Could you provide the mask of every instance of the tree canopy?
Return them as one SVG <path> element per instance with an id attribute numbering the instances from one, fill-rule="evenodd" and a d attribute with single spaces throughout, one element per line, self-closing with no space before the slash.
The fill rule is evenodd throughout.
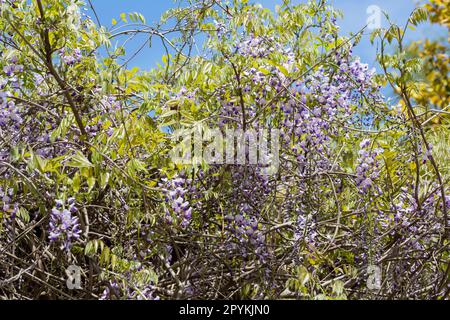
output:
<path id="1" fill-rule="evenodd" d="M 433 6 L 413 10 L 406 25 L 374 30 L 371 39 L 379 45 L 378 61 L 384 73 L 378 73 L 352 53 L 362 34 L 339 36 L 338 13 L 324 0 L 295 5 L 286 0 L 274 12 L 249 1 L 190 1 L 165 13 L 158 25 L 149 25 L 140 13 L 124 13 L 107 28 L 81 12 L 85 4 L 77 0 L 4 0 L 0 2 L 0 298 L 171 299 L 446 299 L 449 293 L 449 219 L 450 199 L 448 155 L 448 133 L 448 121 L 435 122 L 435 127 L 428 126 L 436 111 L 448 107 L 448 77 L 448 50 L 441 43 L 426 43 L 412 54 L 403 38 L 408 28 L 427 20 L 429 10 L 436 21 L 448 25 L 446 11 Z M 263 129 L 279 133 L 279 149 L 264 164 L 249 161 L 253 143 L 244 144 L 243 164 L 218 159 L 208 162 L 204 154 L 192 154 L 188 161 L 174 161 L 174 150 L 188 155 L 193 147 L 222 149 L 224 141 L 216 138 L 227 132 L 259 132 Z M 138 34 L 163 42 L 166 50 L 159 67 L 147 72 L 128 68 L 125 57 L 127 42 L 113 47 L 114 40 Z M 76 291 L 66 287 L 66 270 L 72 265 L 81 269 L 82 284 Z M 393 87 L 397 101 L 386 98 L 381 91 L 386 84 Z M 193 137 L 180 146 L 180 138 Z M 421 72 L 427 80 L 418 79 Z"/>

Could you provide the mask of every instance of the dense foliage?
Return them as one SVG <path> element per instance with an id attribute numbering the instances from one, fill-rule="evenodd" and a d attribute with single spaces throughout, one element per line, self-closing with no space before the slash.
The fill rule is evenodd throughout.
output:
<path id="1" fill-rule="evenodd" d="M 403 298 L 448 299 L 450 270 L 448 229 L 450 202 L 449 142 L 436 139 L 436 130 L 449 130 L 444 122 L 437 129 L 424 125 L 426 115 L 413 97 L 417 84 L 415 78 L 422 66 L 419 58 L 407 59 L 403 37 L 407 28 L 395 26 L 375 31 L 372 38 L 380 47 L 378 58 L 383 74 L 377 74 L 351 52 L 362 35 L 338 36 L 337 13 L 323 0 L 298 5 L 284 4 L 273 12 L 244 0 L 225 2 L 202 0 L 166 12 L 158 26 L 148 26 L 140 13 L 125 14 L 108 29 L 82 13 L 85 5 L 75 0 L 43 0 L 23 1 L 2 0 L 0 6 L 0 298 L 181 299 L 269 299 L 289 298 L 308 299 Z M 198 159 L 191 164 L 174 163 L 170 153 L 178 144 L 171 136 L 175 130 L 187 136 L 200 130 L 208 138 L 214 130 L 275 128 L 281 131 L 278 171 L 269 174 L 263 165 L 212 164 Z M 143 33 L 153 41 L 159 38 L 168 50 L 159 67 L 149 72 L 126 69 L 125 47 L 128 37 Z M 82 289 L 69 290 L 66 285 L 66 269 L 73 264 L 82 268 Z M 372 266 L 382 269 L 381 280 L 375 288 L 367 286 Z M 408 26 L 426 20 L 426 12 L 422 7 L 411 14 Z M 388 99 L 381 92 L 384 85 L 391 85 L 398 96 Z M 112 47 L 118 38 L 124 45 Z"/>
<path id="2" fill-rule="evenodd" d="M 449 18 L 450 6 L 446 1 L 438 0 L 431 0 L 426 6 L 430 13 L 430 21 L 447 29 L 447 39 L 425 39 L 414 42 L 407 47 L 407 54 L 413 58 L 420 58 L 422 61 L 422 67 L 417 78 L 423 80 L 418 82 L 416 90 L 412 93 L 414 99 L 421 108 L 429 114 L 430 110 L 435 113 L 429 124 L 444 122 L 448 123 L 449 115 L 448 108 L 450 104 L 450 85 L 448 78 L 450 61 L 449 52 L 450 49 L 449 44 L 450 40 L 449 36 L 450 26 Z"/>

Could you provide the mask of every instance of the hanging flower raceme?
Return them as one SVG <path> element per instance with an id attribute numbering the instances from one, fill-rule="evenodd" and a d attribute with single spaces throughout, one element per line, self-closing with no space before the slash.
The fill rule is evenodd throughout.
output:
<path id="1" fill-rule="evenodd" d="M 71 249 L 73 242 L 77 241 L 80 237 L 81 233 L 78 217 L 72 215 L 78 211 L 75 205 L 75 198 L 68 198 L 67 203 L 63 200 L 57 200 L 56 205 L 51 211 L 49 226 L 49 239 L 51 243 L 58 242 L 62 244 L 62 248 L 68 251 Z"/>
<path id="2" fill-rule="evenodd" d="M 167 205 L 166 210 L 166 221 L 170 224 L 176 223 L 180 223 L 183 228 L 188 226 L 191 220 L 192 216 L 192 208 L 188 200 L 186 200 L 186 194 L 189 189 L 190 180 L 181 177 L 177 177 L 171 180 L 163 179 L 163 184 L 159 184 L 165 189 L 165 201 Z"/>
<path id="3" fill-rule="evenodd" d="M 60 55 L 62 60 L 66 65 L 71 66 L 75 64 L 80 62 L 82 57 L 81 50 L 77 48 L 72 51 L 72 54 L 69 54 L 64 48 L 60 50 Z"/>
<path id="4" fill-rule="evenodd" d="M 9 213 L 8 217 L 11 221 L 15 218 L 19 208 L 17 203 L 12 203 L 12 199 L 14 192 L 15 191 L 11 188 L 4 190 L 1 186 L 0 188 L 0 209 L 4 212 Z"/>
<path id="5" fill-rule="evenodd" d="M 273 44 L 273 38 L 266 38 L 260 37 L 250 36 L 245 39 L 239 44 L 237 46 L 238 51 L 241 55 L 256 58 L 261 58 L 265 57 L 275 50 Z"/>
<path id="6" fill-rule="evenodd" d="M 358 152 L 359 156 L 357 161 L 356 174 L 357 175 L 356 182 L 357 186 L 361 193 L 365 194 L 369 192 L 375 185 L 375 181 L 378 177 L 380 173 L 379 162 L 377 158 L 384 150 L 379 148 L 372 150 L 370 147 L 370 139 L 366 139 L 361 142 L 360 146 L 361 150 Z M 382 191 L 377 188 L 378 193 Z"/>
<path id="7" fill-rule="evenodd" d="M 0 92 L 0 128 L 4 129 L 8 128 L 9 129 L 13 128 L 17 130 L 23 121 L 22 117 L 18 109 L 13 101 L 7 101 L 7 93 L 3 92 Z"/>

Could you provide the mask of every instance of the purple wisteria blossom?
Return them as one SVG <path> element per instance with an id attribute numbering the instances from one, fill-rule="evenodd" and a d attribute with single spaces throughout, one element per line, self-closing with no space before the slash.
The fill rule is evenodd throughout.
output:
<path id="1" fill-rule="evenodd" d="M 159 184 L 165 189 L 165 201 L 169 207 L 166 210 L 166 221 L 170 224 L 176 223 L 180 223 L 181 227 L 185 228 L 189 225 L 192 217 L 192 207 L 189 202 L 186 198 L 186 194 L 188 191 L 191 180 L 180 177 L 176 177 L 171 180 L 163 179 L 163 184 Z"/>
<path id="2" fill-rule="evenodd" d="M 357 161 L 356 173 L 357 177 L 356 179 L 356 183 L 361 193 L 365 194 L 375 185 L 375 181 L 378 177 L 380 173 L 379 162 L 377 158 L 384 150 L 379 148 L 371 150 L 370 146 L 371 144 L 369 139 L 364 139 L 360 144 L 360 150 L 358 153 L 359 157 Z"/>
<path id="3" fill-rule="evenodd" d="M 69 198 L 67 203 L 63 200 L 57 200 L 55 207 L 51 211 L 49 226 L 49 239 L 51 243 L 56 242 L 62 243 L 62 249 L 69 251 L 72 247 L 72 243 L 79 239 L 81 232 L 78 217 L 72 215 L 77 212 L 77 208 L 75 206 L 75 198 Z"/>
<path id="4" fill-rule="evenodd" d="M 273 38 L 267 38 L 256 36 L 256 37 L 252 35 L 242 40 L 236 47 L 238 51 L 241 55 L 256 58 L 262 58 L 267 56 L 276 50 Z"/>
<path id="5" fill-rule="evenodd" d="M 9 213 L 9 217 L 12 221 L 14 219 L 16 215 L 19 208 L 17 203 L 12 203 L 12 199 L 14 192 L 12 188 L 5 190 L 4 191 L 2 187 L 0 187 L 0 202 L 1 204 L 0 209 L 4 212 L 5 212 Z"/>
<path id="6" fill-rule="evenodd" d="M 77 48 L 72 51 L 72 54 L 69 54 L 65 49 L 61 49 L 60 51 L 60 55 L 62 60 L 66 65 L 71 66 L 81 61 L 82 56 L 81 51 L 79 48 Z"/>

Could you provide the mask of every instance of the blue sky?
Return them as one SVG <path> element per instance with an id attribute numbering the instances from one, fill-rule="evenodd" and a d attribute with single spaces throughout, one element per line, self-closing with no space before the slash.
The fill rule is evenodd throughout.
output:
<path id="1" fill-rule="evenodd" d="M 330 2 L 334 7 L 343 11 L 344 17 L 339 23 L 343 35 L 358 31 L 365 26 L 368 16 L 366 10 L 371 5 L 375 5 L 387 12 L 392 20 L 401 25 L 405 23 L 410 13 L 415 7 L 417 0 L 331 0 Z M 173 0 L 91 0 L 102 24 L 110 28 L 113 17 L 119 21 L 119 17 L 121 13 L 136 12 L 142 13 L 146 19 L 147 23 L 151 25 L 159 20 L 161 14 L 168 9 L 177 5 Z M 164 53 L 164 49 L 160 41 L 155 38 L 154 42 L 133 59 L 128 65 L 130 68 L 135 66 L 147 70 L 156 66 Z M 355 54 L 359 55 L 363 61 L 375 67 L 375 58 L 376 48 L 371 46 L 367 34 L 355 50 Z M 424 36 L 432 37 L 442 33 L 442 29 L 427 24 L 419 26 L 415 31 L 409 30 L 406 39 L 409 40 L 416 40 L 426 37 Z M 146 37 L 142 36 L 138 36 L 127 44 L 127 49 L 130 53 L 141 46 L 146 41 Z M 276 4 L 281 4 L 283 0 L 253 0 L 253 2 L 262 4 L 262 5 L 273 10 Z M 304 0 L 293 0 L 292 3 L 304 2 Z M 381 24 L 388 25 L 383 20 Z M 92 12 L 87 13 L 92 15 Z"/>

